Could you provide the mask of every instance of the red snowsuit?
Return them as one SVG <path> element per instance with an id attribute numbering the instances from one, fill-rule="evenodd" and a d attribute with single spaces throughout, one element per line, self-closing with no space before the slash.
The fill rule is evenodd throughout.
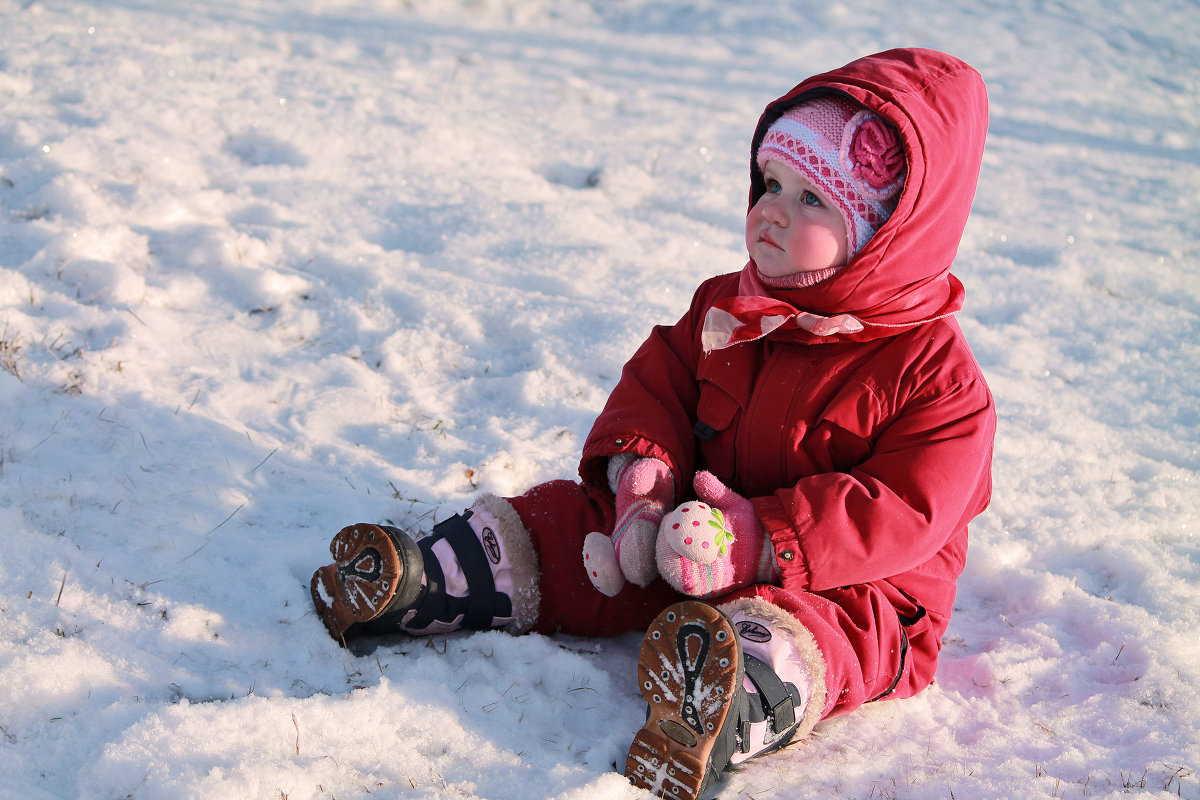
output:
<path id="1" fill-rule="evenodd" d="M 967 550 L 967 525 L 988 503 L 996 412 L 983 376 L 952 314 L 962 306 L 963 286 L 949 273 L 973 199 L 987 126 L 987 100 L 981 79 L 973 69 L 950 56 L 927 50 L 898 50 L 873 56 L 805 81 L 766 108 L 754 134 L 755 149 L 773 120 L 797 102 L 822 92 L 842 92 L 884 117 L 900 132 L 907 156 L 908 178 L 892 217 L 843 270 L 816 286 L 772 293 L 797 308 L 824 315 L 851 313 L 866 325 L 861 332 L 822 337 L 795 330 L 704 354 L 699 336 L 706 311 L 715 301 L 738 294 L 738 273 L 714 277 L 700 286 L 687 313 L 674 325 L 657 327 L 628 364 L 585 443 L 579 482 L 546 483 L 511 501 L 531 533 L 542 565 L 539 629 L 597 636 L 642 627 L 676 595 L 660 580 L 644 590 L 629 584 L 613 599 L 592 588 L 581 563 L 581 541 L 590 530 L 612 531 L 613 499 L 604 475 L 608 456 L 626 452 L 660 459 L 671 467 L 680 501 L 690 496 L 693 471 L 704 467 L 752 502 L 772 541 L 782 573 L 782 586 L 754 585 L 729 597 L 758 596 L 789 612 L 812 632 L 826 664 L 826 716 L 842 713 L 874 698 L 911 696 L 932 681 Z M 765 188 L 751 157 L 751 207 Z"/>

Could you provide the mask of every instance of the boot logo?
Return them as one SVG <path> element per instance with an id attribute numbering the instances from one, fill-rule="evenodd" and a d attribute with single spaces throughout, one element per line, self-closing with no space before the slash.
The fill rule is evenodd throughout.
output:
<path id="1" fill-rule="evenodd" d="M 501 558 L 501 549 L 496 535 L 490 527 L 485 527 L 482 532 L 481 541 L 484 550 L 488 558 L 493 565 L 499 565 Z"/>
<path id="2" fill-rule="evenodd" d="M 749 620 L 742 620 L 737 622 L 738 631 L 740 636 L 752 642 L 761 643 L 769 642 L 772 638 L 771 632 L 765 625 Z"/>

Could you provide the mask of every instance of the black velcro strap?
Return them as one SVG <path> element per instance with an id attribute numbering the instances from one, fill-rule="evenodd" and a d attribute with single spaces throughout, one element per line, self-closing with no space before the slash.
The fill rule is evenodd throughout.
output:
<path id="1" fill-rule="evenodd" d="M 493 578 L 489 564 L 477 537 L 464 516 L 455 515 L 434 527 L 434 533 L 440 533 L 451 547 L 467 580 L 468 589 L 467 606 L 462 626 L 469 629 L 488 629 L 492 627 L 494 600 L 497 595 Z"/>
<path id="2" fill-rule="evenodd" d="M 744 657 L 745 674 L 756 687 L 764 714 L 770 719 L 774 734 L 779 735 L 796 724 L 795 707 L 795 700 L 785 684 L 767 664 L 747 653 Z"/>
<path id="3" fill-rule="evenodd" d="M 431 536 L 420 539 L 417 543 L 422 552 L 426 584 L 416 603 L 417 613 L 405 625 L 416 630 L 425 629 L 435 621 L 447 623 L 453 622 L 461 615 L 465 615 L 467 608 L 467 599 L 448 595 L 445 589 L 445 578 L 439 562 L 431 547 L 438 539 Z"/>
<path id="4" fill-rule="evenodd" d="M 745 691 L 741 691 L 739 686 L 736 699 L 737 731 L 737 749 L 744 754 L 749 753 L 751 748 L 751 723 L 762 721 L 763 715 L 756 707 L 752 706 Z"/>
<path id="5" fill-rule="evenodd" d="M 430 535 L 418 541 L 425 559 L 425 572 L 429 591 L 416 618 L 409 624 L 415 627 L 424 627 L 434 620 L 450 623 L 462 616 L 462 627 L 475 630 L 485 630 L 493 627 L 495 617 L 511 617 L 511 599 L 505 594 L 497 592 L 489 563 L 477 536 L 467 521 L 470 515 L 469 510 L 466 515 L 455 515 L 434 526 Z M 432 550 L 434 544 L 442 540 L 448 543 L 467 581 L 467 598 L 461 598 L 447 595 L 443 570 Z"/>

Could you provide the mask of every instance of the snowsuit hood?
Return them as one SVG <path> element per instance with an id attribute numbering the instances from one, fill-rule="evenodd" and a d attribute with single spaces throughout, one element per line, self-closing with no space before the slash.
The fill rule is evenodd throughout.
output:
<path id="1" fill-rule="evenodd" d="M 907 160 L 907 179 L 892 216 L 854 258 L 834 276 L 811 287 L 771 291 L 771 295 L 800 309 L 824 316 L 849 313 L 866 325 L 862 332 L 842 334 L 839 338 L 862 341 L 888 335 L 961 310 L 964 292 L 961 283 L 950 273 L 976 190 L 988 124 L 987 95 L 981 76 L 962 60 L 934 50 L 907 47 L 872 55 L 806 80 L 766 107 L 755 130 L 751 151 L 751 208 L 766 190 L 756 159 L 758 149 L 771 124 L 790 108 L 816 96 L 831 93 L 846 95 L 887 120 L 900 134 Z"/>

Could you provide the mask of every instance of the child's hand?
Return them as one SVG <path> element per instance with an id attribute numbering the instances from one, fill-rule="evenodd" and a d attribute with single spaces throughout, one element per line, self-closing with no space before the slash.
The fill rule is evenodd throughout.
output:
<path id="1" fill-rule="evenodd" d="M 693 484 L 699 499 L 711 505 L 723 513 L 726 525 L 736 538 L 746 537 L 759 538 L 765 537 L 765 531 L 754 510 L 750 501 L 728 488 L 712 473 L 705 471 L 695 473 Z"/>
<path id="2" fill-rule="evenodd" d="M 756 582 L 770 582 L 777 577 L 778 571 L 771 542 L 749 501 L 727 487 L 710 472 L 697 472 L 693 482 L 698 500 L 686 503 L 663 517 L 655 552 L 658 568 L 664 579 L 680 592 L 696 597 L 713 597 Z"/>
<path id="3" fill-rule="evenodd" d="M 658 576 L 655 560 L 655 541 L 664 512 L 674 501 L 674 478 L 666 463 L 654 458 L 639 458 L 630 462 L 621 472 L 617 482 L 615 511 L 617 518 L 611 538 L 599 532 L 590 533 L 585 539 L 583 550 L 585 569 L 596 588 L 608 596 L 615 596 L 627 581 L 645 587 Z"/>

